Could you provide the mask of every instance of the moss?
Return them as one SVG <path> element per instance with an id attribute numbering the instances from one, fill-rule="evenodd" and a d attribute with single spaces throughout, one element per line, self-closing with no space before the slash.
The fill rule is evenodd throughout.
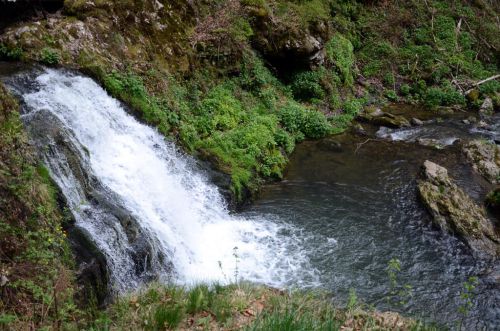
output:
<path id="1" fill-rule="evenodd" d="M 336 34 L 325 46 L 328 61 L 332 63 L 337 69 L 342 78 L 344 84 L 350 87 L 353 83 L 353 67 L 355 59 L 354 58 L 354 49 L 352 43 L 346 38 L 340 34 Z"/>
<path id="2" fill-rule="evenodd" d="M 78 314 L 73 298 L 74 287 L 71 254 L 62 225 L 63 219 L 57 205 L 56 191 L 50 179 L 47 169 L 37 163 L 28 143 L 20 121 L 17 103 L 8 93 L 4 87 L 0 84 L 0 154 L 2 161 L 0 165 L 0 192 L 2 203 L 0 210 L 0 250 L 2 250 L 0 275 L 8 280 L 2 288 L 0 308 L 0 317 L 11 316 L 8 320 L 3 320 L 0 325 L 7 323 L 7 329 L 41 328 L 56 324 L 71 324 L 72 316 Z M 59 301 L 57 310 L 51 303 L 55 300 Z"/>

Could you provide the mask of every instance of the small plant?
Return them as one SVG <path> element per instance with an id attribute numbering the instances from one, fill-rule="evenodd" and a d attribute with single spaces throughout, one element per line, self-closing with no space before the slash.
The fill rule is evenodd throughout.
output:
<path id="1" fill-rule="evenodd" d="M 410 284 L 400 285 L 398 279 L 398 275 L 401 271 L 401 264 L 400 260 L 396 258 L 392 258 L 388 263 L 388 265 L 386 269 L 390 284 L 390 288 L 389 297 L 387 297 L 387 301 L 394 301 L 398 305 L 405 305 L 412 294 L 412 288 Z"/>
<path id="2" fill-rule="evenodd" d="M 397 101 L 398 99 L 398 97 L 395 91 L 393 90 L 386 90 L 385 93 L 384 92 L 386 98 L 391 101 Z"/>
<path id="3" fill-rule="evenodd" d="M 354 288 L 350 288 L 349 290 L 349 294 L 347 306 L 347 310 L 351 312 L 352 311 L 355 309 L 358 304 L 358 298 L 356 292 Z"/>
<path id="4" fill-rule="evenodd" d="M 460 298 L 462 301 L 462 305 L 459 306 L 458 311 L 462 316 L 461 320 L 459 322 L 458 329 L 461 330 L 465 319 L 469 315 L 470 310 L 473 306 L 474 299 L 476 294 L 474 290 L 478 284 L 478 278 L 474 276 L 468 278 L 468 280 L 463 283 L 463 288 L 460 294 Z"/>
<path id="5" fill-rule="evenodd" d="M 294 95 L 298 100 L 309 101 L 315 99 L 322 100 L 325 96 L 325 92 L 320 82 L 322 73 L 321 74 L 321 70 L 316 71 L 307 71 L 299 73 L 295 76 L 291 85 L 291 88 Z"/>
<path id="6" fill-rule="evenodd" d="M 58 53 L 54 50 L 50 48 L 44 48 L 41 50 L 40 57 L 40 61 L 45 64 L 50 65 L 55 65 L 59 63 L 60 61 L 60 57 Z"/>
<path id="7" fill-rule="evenodd" d="M 20 60 L 23 55 L 23 49 L 17 46 L 15 47 L 10 47 L 2 43 L 0 43 L 0 59 L 9 60 Z"/>
<path id="8" fill-rule="evenodd" d="M 182 306 L 176 304 L 174 305 L 159 305 L 154 312 L 153 320 L 155 324 L 155 330 L 163 330 L 166 328 L 172 329 L 178 326 L 183 319 L 185 314 Z"/>
<path id="9" fill-rule="evenodd" d="M 401 95 L 406 96 L 408 96 L 410 94 L 411 90 L 410 86 L 407 84 L 402 84 L 400 87 L 400 91 Z"/>

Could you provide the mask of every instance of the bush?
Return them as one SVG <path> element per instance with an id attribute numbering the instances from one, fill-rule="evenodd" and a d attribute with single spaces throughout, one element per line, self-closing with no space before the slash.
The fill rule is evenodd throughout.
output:
<path id="1" fill-rule="evenodd" d="M 327 135 L 331 132 L 331 127 L 323 113 L 313 110 L 307 110 L 304 117 L 301 131 L 304 133 L 307 138 L 316 139 L 322 138 Z"/>
<path id="2" fill-rule="evenodd" d="M 321 77 L 321 71 L 305 71 L 295 75 L 292 82 L 291 87 L 293 94 L 297 99 L 305 101 L 309 101 L 313 99 L 323 99 L 325 96 L 325 91 L 320 83 Z"/>
<path id="3" fill-rule="evenodd" d="M 0 60 L 20 60 L 23 55 L 23 49 L 17 46 L 13 47 L 9 47 L 6 45 L 2 43 L 0 43 Z"/>
<path id="4" fill-rule="evenodd" d="M 410 93 L 411 89 L 409 85 L 407 84 L 402 84 L 400 88 L 400 91 L 401 95 L 406 96 L 408 96 Z"/>
<path id="5" fill-rule="evenodd" d="M 350 99 L 346 101 L 343 106 L 344 113 L 350 115 L 354 117 L 355 116 L 360 112 L 362 108 L 362 104 L 359 100 L 355 99 Z"/>
<path id="6" fill-rule="evenodd" d="M 43 63 L 49 65 L 55 65 L 59 63 L 60 61 L 60 57 L 57 51 L 50 48 L 43 48 L 41 51 L 39 60 Z"/>
<path id="7" fill-rule="evenodd" d="M 427 106 L 432 107 L 442 106 L 461 105 L 465 104 L 465 97 L 461 93 L 456 90 L 452 88 L 446 88 L 432 87 L 427 89 L 424 98 L 424 102 Z"/>

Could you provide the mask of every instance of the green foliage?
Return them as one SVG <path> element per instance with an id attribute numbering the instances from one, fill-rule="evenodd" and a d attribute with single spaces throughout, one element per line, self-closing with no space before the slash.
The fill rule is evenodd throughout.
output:
<path id="1" fill-rule="evenodd" d="M 314 110 L 310 110 L 295 102 L 289 102 L 280 109 L 279 112 L 280 121 L 286 130 L 292 133 L 300 140 L 304 137 L 315 139 L 323 137 L 330 133 L 331 127 L 323 114 Z"/>
<path id="2" fill-rule="evenodd" d="M 40 62 L 41 62 L 48 65 L 57 65 L 60 61 L 60 56 L 57 50 L 50 48 L 45 47 L 41 50 L 39 58 Z"/>
<path id="3" fill-rule="evenodd" d="M 154 324 L 154 330 L 164 330 L 165 328 L 172 329 L 176 328 L 181 322 L 185 315 L 184 311 L 182 306 L 175 304 L 171 305 L 160 305 L 155 309 L 153 318 Z"/>
<path id="4" fill-rule="evenodd" d="M 10 47 L 4 44 L 5 43 L 0 43 L 0 60 L 21 60 L 21 59 L 23 55 L 23 49 L 18 46 Z"/>
<path id="5" fill-rule="evenodd" d="M 390 283 L 390 291 L 387 297 L 387 301 L 395 301 L 396 304 L 401 305 L 405 305 L 412 294 L 412 288 L 409 284 L 401 285 L 398 280 L 398 275 L 401 271 L 401 262 L 397 258 L 392 258 L 388 263 L 387 269 L 387 273 Z"/>
<path id="6" fill-rule="evenodd" d="M 462 304 L 457 311 L 461 314 L 463 318 L 459 322 L 459 330 L 463 329 L 462 328 L 463 321 L 467 316 L 471 308 L 473 307 L 474 301 L 476 295 L 475 290 L 479 282 L 477 277 L 473 276 L 463 283 L 463 289 L 460 294 L 460 299 L 462 300 Z"/>
<path id="7" fill-rule="evenodd" d="M 406 96 L 408 96 L 410 93 L 411 89 L 409 85 L 407 84 L 402 84 L 400 87 L 400 91 L 401 95 Z"/>
<path id="8" fill-rule="evenodd" d="M 395 91 L 393 90 L 386 90 L 384 94 L 387 99 L 391 101 L 397 101 L 398 99 L 398 97 Z"/>
<path id="9" fill-rule="evenodd" d="M 124 74 L 115 71 L 104 76 L 103 83 L 108 92 L 112 95 L 126 102 L 135 110 L 141 113 L 142 117 L 148 122 L 155 126 L 165 135 L 169 134 L 172 124 L 177 124 L 178 120 L 178 115 L 174 112 L 170 110 L 167 104 L 164 100 L 150 96 L 145 87 L 142 79 L 138 76 L 131 73 Z"/>
<path id="10" fill-rule="evenodd" d="M 344 113 L 352 116 L 356 116 L 362 109 L 362 104 L 359 100 L 355 99 L 347 99 L 349 100 L 345 101 L 343 107 Z"/>
<path id="11" fill-rule="evenodd" d="M 2 205 L 8 208 L 0 208 L 0 265 L 0 274 L 9 280 L 1 288 L 9 296 L 2 296 L 0 307 L 0 326 L 6 329 L 26 329 L 30 327 L 39 329 L 56 324 L 71 324 L 71 316 L 79 313 L 73 301 L 73 275 L 71 269 L 73 265 L 71 252 L 62 225 L 63 219 L 57 203 L 56 191 L 50 179 L 48 170 L 35 162 L 35 154 L 29 145 L 20 120 L 17 103 L 0 83 L 0 155 L 3 159 L 0 163 L 0 190 L 2 194 Z M 25 314 L 24 307 L 32 307 L 29 314 Z M 58 300 L 58 310 L 54 310 L 53 303 Z"/>
<path id="12" fill-rule="evenodd" d="M 431 87 L 426 90 L 424 98 L 424 102 L 428 107 L 444 106 L 461 105 L 465 104 L 465 97 L 458 91 L 452 87 L 448 86 L 443 88 L 437 87 Z"/>
<path id="13" fill-rule="evenodd" d="M 334 65 L 338 71 L 342 78 L 343 83 L 348 86 L 352 85 L 354 80 L 353 75 L 353 67 L 355 59 L 354 54 L 354 49 L 352 43 L 346 38 L 340 34 L 336 34 L 325 46 L 326 53 L 328 61 Z"/>
<path id="14" fill-rule="evenodd" d="M 322 71 L 305 71 L 299 73 L 294 76 L 291 88 L 295 98 L 299 100 L 308 101 L 315 99 L 322 100 L 325 96 L 325 92 L 322 86 L 320 81 L 322 77 Z"/>

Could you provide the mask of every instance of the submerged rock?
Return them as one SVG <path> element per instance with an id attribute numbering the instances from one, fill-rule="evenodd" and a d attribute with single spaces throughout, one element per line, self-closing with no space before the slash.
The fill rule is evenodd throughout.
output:
<path id="1" fill-rule="evenodd" d="M 480 140 L 472 140 L 463 147 L 463 151 L 466 156 L 468 161 L 472 164 L 473 168 L 478 172 L 486 179 L 493 184 L 500 183 L 500 146 L 488 141 Z"/>
<path id="2" fill-rule="evenodd" d="M 500 239 L 496 234 L 492 224 L 487 218 L 484 208 L 479 206 L 461 189 L 454 183 L 448 175 L 447 169 L 427 160 L 424 163 L 421 178 L 418 183 L 418 189 L 420 197 L 422 201 L 432 216 L 434 224 L 444 231 L 448 232 L 457 236 L 476 254 L 496 257 L 500 255 Z"/>

